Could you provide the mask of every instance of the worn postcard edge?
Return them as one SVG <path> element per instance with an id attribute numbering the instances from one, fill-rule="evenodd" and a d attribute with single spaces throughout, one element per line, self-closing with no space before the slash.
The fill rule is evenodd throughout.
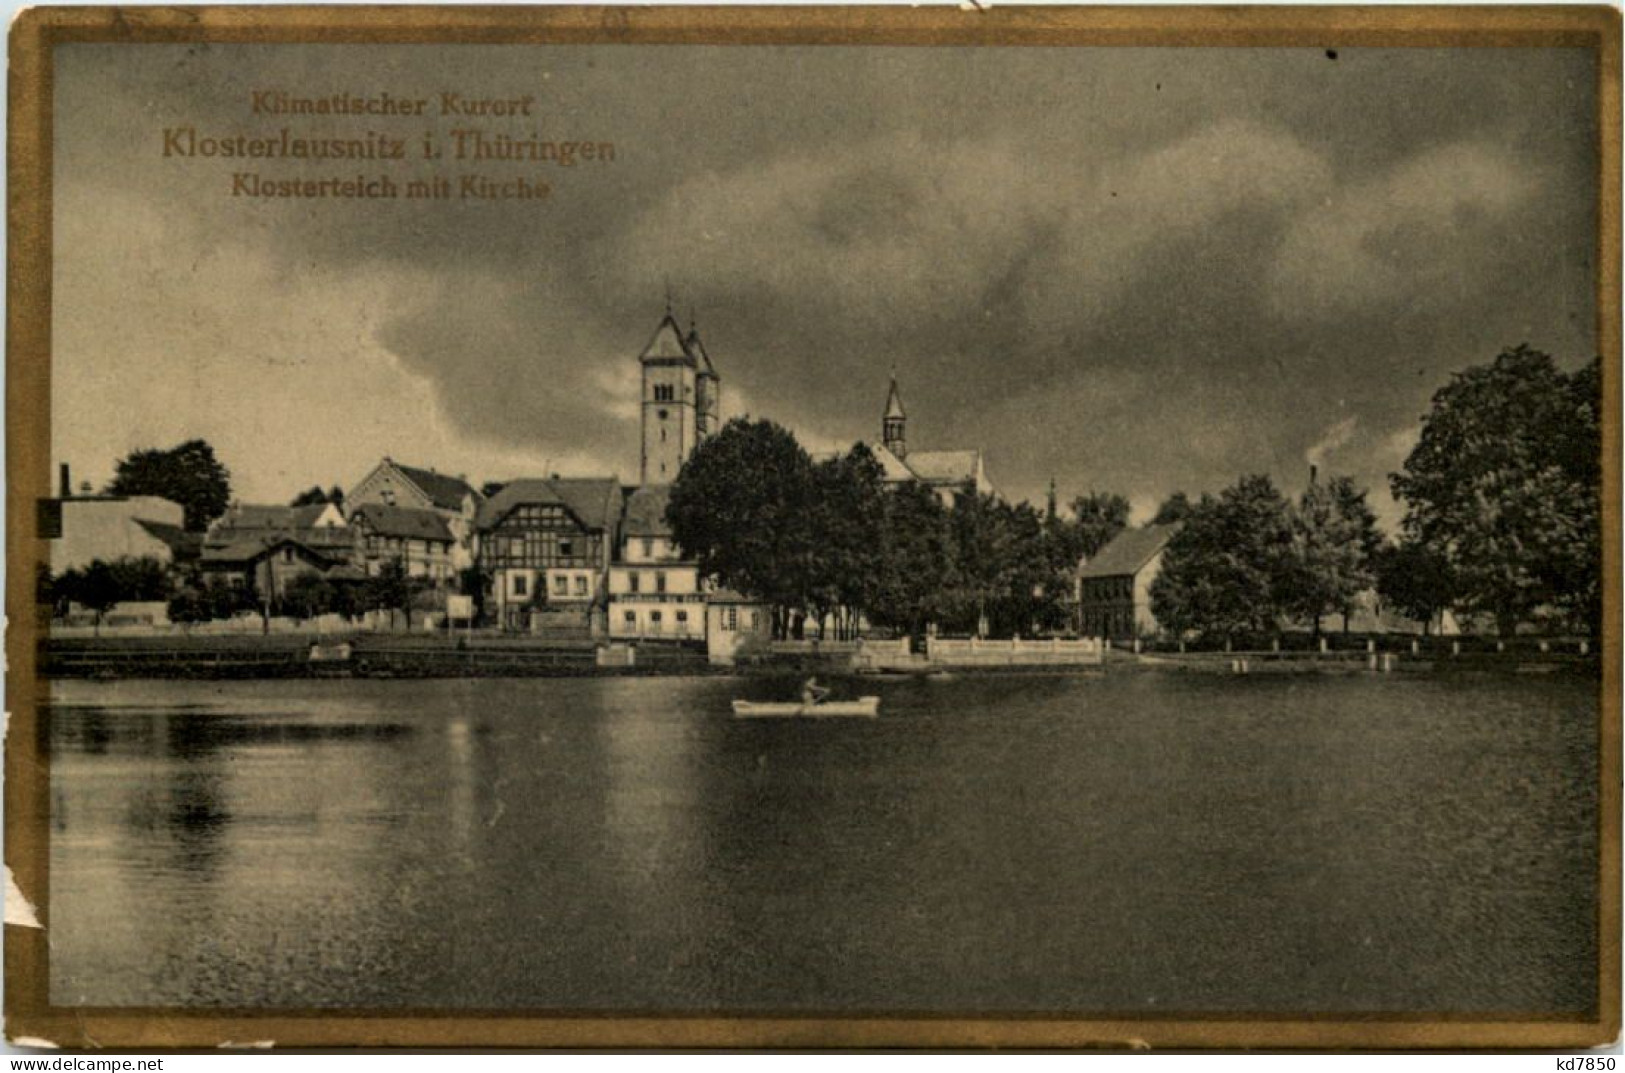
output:
<path id="1" fill-rule="evenodd" d="M 880 7 L 276 7 L 32 8 L 10 27 L 6 413 L 7 491 L 5 862 L 23 906 L 7 905 L 4 938 L 6 1036 L 20 1045 L 86 1048 L 326 1047 L 330 1046 L 630 1048 L 1406 1048 L 1567 1049 L 1611 1044 L 1620 1029 L 1620 373 L 1620 14 L 1605 7 L 1002 7 L 973 9 Z M 1084 1011 L 1020 1015 L 689 1014 L 530 1012 L 140 1009 L 52 1007 L 48 993 L 48 883 L 49 755 L 40 717 L 32 578 L 46 551 L 35 527 L 34 501 L 49 494 L 52 217 L 52 49 L 63 42 L 139 43 L 192 41 L 258 43 L 810 44 L 1395 47 L 1581 46 L 1598 52 L 1598 330 L 1604 385 L 1604 633 L 1599 741 L 1599 955 L 1596 1019 L 1545 1019 L 1524 1015 L 1321 1015 L 1310 1012 L 1241 1016 Z"/>

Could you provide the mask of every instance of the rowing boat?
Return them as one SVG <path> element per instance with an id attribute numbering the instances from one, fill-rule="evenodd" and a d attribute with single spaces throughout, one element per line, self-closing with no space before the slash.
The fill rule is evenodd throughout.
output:
<path id="1" fill-rule="evenodd" d="M 776 717 L 781 718 L 804 717 L 814 718 L 833 717 L 856 717 L 877 718 L 880 701 L 879 696 L 864 696 L 854 700 L 842 701 L 828 701 L 816 704 L 808 704 L 800 702 L 756 702 L 736 699 L 732 703 L 735 717 Z"/>

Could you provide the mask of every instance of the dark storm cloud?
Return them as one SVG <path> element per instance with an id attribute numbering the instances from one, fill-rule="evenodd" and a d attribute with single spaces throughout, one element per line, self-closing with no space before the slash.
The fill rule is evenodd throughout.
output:
<path id="1" fill-rule="evenodd" d="M 669 281 L 682 314 L 694 306 L 731 398 L 827 443 L 874 435 L 889 370 L 903 378 L 915 443 L 985 446 L 994 479 L 1015 495 L 1035 496 L 1053 473 L 1065 494 L 1097 486 L 1140 495 L 1215 488 L 1248 471 L 1268 470 L 1295 486 L 1310 447 L 1337 439 L 1325 462 L 1378 486 L 1431 392 L 1452 371 L 1526 339 L 1574 362 L 1594 352 L 1592 74 L 1585 52 L 1516 50 L 1301 50 L 518 48 L 67 49 L 61 67 L 58 175 L 71 206 L 114 184 L 135 195 L 181 243 L 244 246 L 283 272 L 371 279 L 385 296 L 368 338 L 429 387 L 444 421 L 471 442 L 543 458 L 582 452 L 630 472 L 637 434 L 626 392 Z M 156 131 L 174 122 L 241 126 L 250 88 L 281 85 L 310 91 L 537 93 L 547 136 L 614 140 L 615 165 L 548 170 L 557 195 L 541 205 L 244 205 L 219 196 L 220 169 L 160 160 Z M 112 219 L 102 239 L 110 252 L 126 239 Z"/>

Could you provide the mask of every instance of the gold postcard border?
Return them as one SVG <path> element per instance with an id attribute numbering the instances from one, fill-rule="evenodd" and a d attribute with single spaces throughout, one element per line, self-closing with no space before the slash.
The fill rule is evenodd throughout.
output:
<path id="1" fill-rule="evenodd" d="M 282 1046 L 645 1048 L 1402 1048 L 1567 1049 L 1610 1044 L 1620 1030 L 1620 387 L 1620 14 L 1614 8 L 1529 6 L 1323 7 L 1002 7 L 982 10 L 882 7 L 691 7 L 293 6 L 285 7 L 33 8 L 12 23 L 9 76 L 6 427 L 8 729 L 5 762 L 5 858 L 20 889 L 48 930 L 49 747 L 39 718 L 33 566 L 46 560 L 33 505 L 49 493 L 53 47 L 68 43 L 640 44 L 982 46 L 1363 47 L 1585 47 L 1598 52 L 1598 340 L 1603 359 L 1604 619 L 1600 737 L 1597 1018 L 1544 1018 L 1528 1015 L 1172 1014 L 827 1015 L 285 1010 L 258 1012 L 166 1008 L 92 1009 L 49 1005 L 45 930 L 5 924 L 6 1032 L 11 1039 L 45 1040 L 68 1048 L 178 1049 L 264 1039 Z"/>

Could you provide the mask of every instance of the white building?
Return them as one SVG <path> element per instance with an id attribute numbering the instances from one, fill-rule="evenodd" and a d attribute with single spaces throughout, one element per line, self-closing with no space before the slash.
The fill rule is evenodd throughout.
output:
<path id="1" fill-rule="evenodd" d="M 705 635 L 705 589 L 695 563 L 683 559 L 673 540 L 664 514 L 669 498 L 669 486 L 659 485 L 635 489 L 627 498 L 621 528 L 620 554 L 609 570 L 608 634 L 614 639 L 647 639 L 702 640 Z"/>

